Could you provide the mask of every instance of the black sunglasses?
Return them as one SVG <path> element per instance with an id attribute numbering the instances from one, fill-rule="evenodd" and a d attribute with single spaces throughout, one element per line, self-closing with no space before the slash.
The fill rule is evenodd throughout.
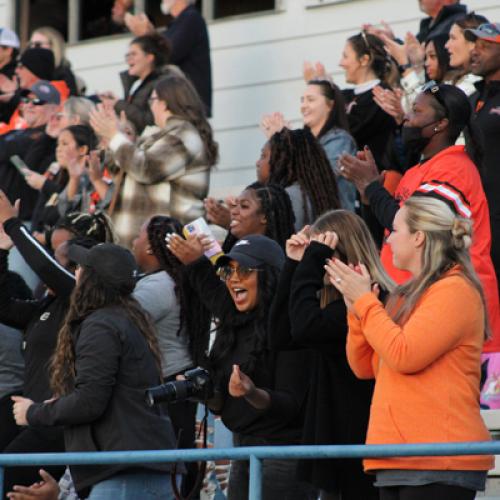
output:
<path id="1" fill-rule="evenodd" d="M 22 97 L 21 100 L 22 103 L 26 104 L 30 103 L 33 105 L 37 106 L 41 106 L 47 104 L 47 101 L 37 98 Z"/>

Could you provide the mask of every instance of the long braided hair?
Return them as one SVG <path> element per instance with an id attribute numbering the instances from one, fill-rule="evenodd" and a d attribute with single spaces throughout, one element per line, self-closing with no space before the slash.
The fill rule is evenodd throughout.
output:
<path id="1" fill-rule="evenodd" d="M 264 214 L 266 221 L 266 226 L 265 235 L 279 244 L 284 250 L 287 239 L 294 233 L 295 217 L 289 196 L 284 188 L 277 184 L 262 184 L 258 182 L 254 182 L 245 188 L 245 190 L 254 190 L 256 196 L 259 202 L 260 206 L 259 214 Z M 238 240 L 238 239 L 229 232 L 222 246 L 223 251 L 227 254 Z"/>
<path id="2" fill-rule="evenodd" d="M 335 177 L 326 154 L 309 129 L 301 129 L 291 130 L 284 128 L 283 130 L 274 134 L 269 141 L 271 149 L 269 182 L 286 187 L 298 183 L 301 191 L 305 210 L 306 219 L 311 220 L 315 219 L 326 211 L 340 208 L 337 185 Z M 309 203 L 312 209 L 312 215 L 309 209 Z"/>
<path id="3" fill-rule="evenodd" d="M 120 306 L 132 322 L 140 331 L 144 337 L 154 357 L 158 370 L 159 376 L 161 376 L 161 359 L 155 330 L 147 315 L 136 300 L 131 295 L 133 289 L 120 289 L 120 287 L 113 287 L 88 267 L 83 266 L 80 278 L 71 296 L 69 309 L 59 333 L 56 349 L 51 362 L 51 387 L 55 395 L 60 396 L 69 393 L 73 388 L 76 375 L 75 366 L 76 362 L 75 355 L 75 347 L 72 335 L 74 328 L 93 312 L 101 308 L 109 306 Z"/>
<path id="4" fill-rule="evenodd" d="M 208 347 L 210 328 L 210 312 L 204 307 L 197 294 L 192 290 L 185 272 L 185 267 L 167 248 L 165 242 L 165 236 L 170 233 L 175 233 L 182 236 L 182 224 L 176 219 L 168 216 L 156 215 L 151 218 L 147 226 L 148 240 L 152 251 L 162 269 L 171 277 L 175 284 L 174 291 L 180 307 L 180 322 L 177 336 L 185 328 L 188 334 L 190 351 L 194 363 L 199 365 L 205 356 Z"/>

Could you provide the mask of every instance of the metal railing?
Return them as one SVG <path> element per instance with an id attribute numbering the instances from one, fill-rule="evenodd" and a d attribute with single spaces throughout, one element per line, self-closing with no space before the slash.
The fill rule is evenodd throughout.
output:
<path id="1" fill-rule="evenodd" d="M 250 460 L 249 499 L 254 500 L 261 500 L 262 466 L 262 459 L 314 459 L 337 458 L 377 458 L 386 457 L 479 455 L 500 454 L 500 441 L 484 442 L 436 443 L 395 445 L 343 445 L 243 447 L 219 449 L 201 449 L 154 451 L 85 452 L 22 454 L 0 454 L 0 491 L 3 491 L 4 468 L 16 466 L 82 465 L 163 463 L 183 461 L 225 460 L 229 459 Z"/>

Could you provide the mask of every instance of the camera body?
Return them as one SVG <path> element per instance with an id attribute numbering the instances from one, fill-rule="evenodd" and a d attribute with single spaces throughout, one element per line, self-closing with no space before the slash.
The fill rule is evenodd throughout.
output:
<path id="1" fill-rule="evenodd" d="M 146 403 L 150 406 L 164 402 L 170 403 L 189 399 L 203 402 L 209 399 L 213 396 L 213 384 L 209 372 L 203 368 L 198 367 L 187 371 L 184 374 L 185 380 L 180 380 L 172 381 L 146 390 Z"/>

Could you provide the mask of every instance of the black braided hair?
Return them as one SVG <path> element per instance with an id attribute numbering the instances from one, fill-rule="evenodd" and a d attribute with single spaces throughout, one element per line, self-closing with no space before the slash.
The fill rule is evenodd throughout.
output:
<path id="1" fill-rule="evenodd" d="M 295 231 L 294 225 L 295 221 L 295 217 L 290 199 L 284 187 L 277 184 L 270 184 L 264 185 L 258 182 L 255 182 L 244 189 L 254 191 L 260 205 L 259 214 L 264 214 L 266 221 L 265 237 L 266 236 L 274 240 L 284 249 L 287 240 Z M 238 240 L 238 239 L 229 232 L 222 246 L 224 253 L 228 253 Z"/>
<path id="2" fill-rule="evenodd" d="M 204 307 L 197 294 L 192 290 L 183 265 L 168 249 L 165 243 L 165 236 L 170 233 L 175 233 L 182 236 L 182 224 L 176 219 L 168 216 L 156 215 L 151 218 L 147 227 L 148 240 L 152 251 L 163 270 L 171 277 L 175 284 L 174 292 L 180 305 L 180 321 L 178 335 L 184 327 L 188 333 L 190 353 L 195 364 L 200 364 L 208 349 L 210 326 L 210 312 Z"/>
<path id="3" fill-rule="evenodd" d="M 302 195 L 306 218 L 312 221 L 328 210 L 340 208 L 336 179 L 324 150 L 308 128 L 292 130 L 285 128 L 280 132 L 275 133 L 270 140 L 271 151 L 270 164 L 271 168 L 269 182 L 287 187 L 298 182 Z M 313 214 L 309 214 L 309 202 L 312 207 Z"/>
<path id="4" fill-rule="evenodd" d="M 295 218 L 291 202 L 288 194 L 284 188 L 276 184 L 267 184 L 266 186 L 256 189 L 256 195 L 261 205 L 260 212 L 264 214 L 266 219 L 266 229 L 265 236 L 274 240 L 284 249 L 286 244 L 286 240 L 295 232 L 294 223 L 295 225 Z"/>
<path id="5" fill-rule="evenodd" d="M 240 363 L 241 370 L 251 377 L 258 367 L 260 361 L 267 351 L 267 325 L 271 304 L 277 289 L 280 270 L 265 264 L 258 274 L 258 299 L 256 309 L 248 313 L 234 313 L 218 319 L 220 320 L 215 341 L 209 355 L 209 363 L 215 379 L 218 383 L 228 381 L 220 380 L 223 376 L 219 368 L 226 358 L 234 348 L 239 339 L 238 330 L 249 322 L 253 323 L 254 331 L 250 352 L 247 358 Z"/>
<path id="6" fill-rule="evenodd" d="M 84 212 L 71 212 L 61 217 L 49 232 L 51 233 L 58 229 L 64 229 L 70 232 L 75 238 L 89 238 L 101 243 L 107 242 L 112 244 L 116 240 L 110 219 L 103 211 L 97 211 L 92 214 Z M 50 233 L 46 239 L 48 245 L 50 245 Z"/>

